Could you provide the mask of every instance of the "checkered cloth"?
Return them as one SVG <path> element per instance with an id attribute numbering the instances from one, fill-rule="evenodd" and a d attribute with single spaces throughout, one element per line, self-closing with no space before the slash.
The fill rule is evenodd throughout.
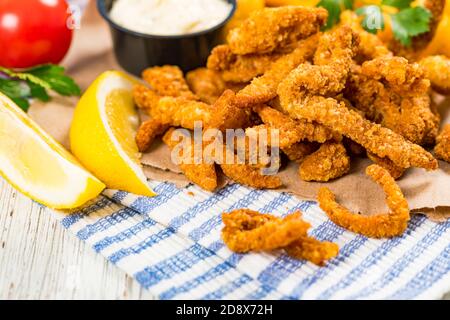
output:
<path id="1" fill-rule="evenodd" d="M 314 202 L 305 202 L 287 194 L 252 189 L 234 184 L 226 187 L 214 194 L 205 192 L 194 186 L 182 190 L 169 183 L 150 182 L 158 196 L 153 198 L 141 197 L 119 191 L 108 190 L 94 203 L 69 216 L 58 214 L 64 227 L 68 229 L 113 263 L 134 277 L 142 286 L 161 299 L 415 299 L 437 299 L 450 290 L 450 221 L 440 224 L 432 222 L 420 215 L 412 216 L 408 229 L 403 236 L 387 240 L 370 239 L 347 231 L 331 222 Z M 336 242 L 341 249 L 338 257 L 330 261 L 326 267 L 318 267 L 308 262 L 293 259 L 281 253 L 253 253 L 244 255 L 231 252 L 223 243 L 220 236 L 222 226 L 221 213 L 240 208 L 247 208 L 281 215 L 300 210 L 304 213 L 304 218 L 312 224 L 311 235 L 318 239 Z"/>

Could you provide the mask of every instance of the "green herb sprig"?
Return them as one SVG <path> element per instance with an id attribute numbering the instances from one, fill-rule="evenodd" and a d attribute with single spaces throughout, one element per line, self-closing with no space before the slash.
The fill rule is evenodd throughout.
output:
<path id="1" fill-rule="evenodd" d="M 384 30 L 385 24 L 383 12 L 383 6 L 393 7 L 397 9 L 396 13 L 389 14 L 394 38 L 398 40 L 402 45 L 407 46 L 411 45 L 412 38 L 421 34 L 428 32 L 430 29 L 429 25 L 432 17 L 431 11 L 421 6 L 412 7 L 413 0 L 382 0 L 380 5 L 372 4 L 360 7 L 355 10 L 356 14 L 363 17 L 361 24 L 366 31 L 375 33 L 379 30 Z M 339 18 L 342 11 L 346 9 L 352 9 L 354 6 L 354 0 L 322 0 L 316 5 L 328 9 L 329 15 L 326 27 L 327 30 L 339 22 Z"/>
<path id="2" fill-rule="evenodd" d="M 10 98 L 21 108 L 25 111 L 28 111 L 30 105 L 28 100 L 34 98 L 47 103 L 50 99 L 48 91 L 53 91 L 63 96 L 77 96 L 81 94 L 81 90 L 74 80 L 66 75 L 63 67 L 51 64 L 47 64 L 20 71 L 16 71 L 8 68 L 0 67 L 0 91 Z"/>

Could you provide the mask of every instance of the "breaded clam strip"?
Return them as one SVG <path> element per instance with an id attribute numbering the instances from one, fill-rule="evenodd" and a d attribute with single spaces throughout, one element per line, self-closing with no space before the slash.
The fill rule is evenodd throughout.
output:
<path id="1" fill-rule="evenodd" d="M 288 147 L 286 147 L 282 149 L 283 153 L 287 156 L 289 160 L 294 161 L 301 163 L 306 157 L 314 152 L 318 149 L 318 145 L 319 144 L 306 141 L 302 141 L 304 142 L 298 142 Z"/>
<path id="2" fill-rule="evenodd" d="M 236 105 L 243 108 L 254 106 L 254 105 L 266 103 L 273 99 L 277 96 L 277 88 L 281 81 L 296 67 L 301 63 L 304 63 L 311 59 L 317 47 L 318 41 L 320 35 L 316 34 L 300 42 L 298 46 L 293 52 L 283 56 L 273 63 L 270 69 L 263 75 L 255 79 L 248 85 L 241 90 L 236 95 Z"/>
<path id="3" fill-rule="evenodd" d="M 405 169 L 396 165 L 388 158 L 381 158 L 372 153 L 368 152 L 367 151 L 367 155 L 370 160 L 371 160 L 376 164 L 382 167 L 387 170 L 392 177 L 396 180 L 400 178 L 404 173 Z"/>
<path id="4" fill-rule="evenodd" d="M 429 56 L 424 58 L 419 61 L 419 63 L 423 68 L 425 73 L 425 77 L 430 80 L 433 90 L 444 95 L 450 95 L 450 60 L 447 56 L 438 55 L 436 56 Z"/>
<path id="5" fill-rule="evenodd" d="M 331 242 L 325 241 L 320 241 L 316 239 L 309 237 L 302 237 L 285 248 L 287 254 L 292 257 L 297 259 L 301 259 L 309 261 L 319 266 L 324 266 L 327 261 L 335 257 L 339 254 L 339 248 L 337 244 Z"/>
<path id="6" fill-rule="evenodd" d="M 446 124 L 443 129 L 437 138 L 437 143 L 434 150 L 436 155 L 438 158 L 450 163 L 450 124 Z"/>
<path id="7" fill-rule="evenodd" d="M 201 101 L 192 100 L 180 97 L 172 97 L 166 96 L 160 98 L 157 104 L 151 109 L 151 116 L 164 124 L 169 124 L 175 127 L 181 127 L 193 130 L 196 122 L 199 121 L 204 125 L 210 122 L 213 117 L 214 111 L 214 107 Z"/>
<path id="8" fill-rule="evenodd" d="M 165 65 L 167 66 L 160 66 L 149 68 L 143 71 L 142 74 L 143 79 L 149 84 L 150 84 L 153 90 L 160 96 L 182 97 L 188 99 L 194 100 L 198 100 L 198 98 L 189 88 L 184 78 L 183 73 L 177 66 Z"/>
<path id="9" fill-rule="evenodd" d="M 281 218 L 268 214 L 262 214 L 258 212 L 247 209 L 239 209 L 222 215 L 222 219 L 225 226 L 222 231 L 222 237 L 226 245 L 233 251 L 243 253 L 250 251 L 254 251 L 284 249 L 288 255 L 294 258 L 307 260 L 317 265 L 322 266 L 330 259 L 336 257 L 340 250 L 336 244 L 329 242 L 322 242 L 310 237 L 306 233 L 310 225 L 302 219 L 301 212 L 298 211 L 283 218 Z"/>
<path id="10" fill-rule="evenodd" d="M 268 53 L 293 44 L 318 32 L 326 21 L 328 14 L 326 10 L 322 8 L 316 8 L 297 6 L 284 6 L 277 8 L 268 8 L 261 10 L 255 11 L 242 23 L 237 27 L 231 30 L 227 37 L 227 41 L 233 53 L 241 55 L 255 53 Z"/>
<path id="11" fill-rule="evenodd" d="M 306 157 L 299 167 L 299 175 L 302 180 L 307 181 L 320 181 L 324 182 L 341 177 L 350 171 L 350 158 L 347 154 L 346 150 L 342 143 L 330 142 L 326 142 L 321 145 L 319 149 L 315 152 Z"/>
<path id="12" fill-rule="evenodd" d="M 429 89 L 429 80 L 424 77 L 423 69 L 417 63 L 410 63 L 402 57 L 381 57 L 363 63 L 362 68 L 354 67 L 346 88 L 350 99 L 358 109 L 363 110 L 368 120 L 375 120 L 384 126 L 402 135 L 410 141 L 421 145 L 434 143 L 438 130 L 440 119 L 430 108 L 431 100 L 428 93 Z"/>
<path id="13" fill-rule="evenodd" d="M 202 188 L 208 191 L 213 191 L 217 186 L 217 177 L 214 161 L 207 161 L 204 159 L 200 159 L 196 162 L 194 149 L 195 147 L 194 141 L 191 136 L 183 136 L 184 141 L 176 140 L 177 136 L 173 136 L 175 129 L 171 127 L 163 137 L 163 141 L 173 152 L 180 142 L 180 144 L 187 141 L 187 145 L 186 149 L 182 148 L 178 149 L 179 153 L 175 155 L 178 159 L 180 163 L 179 166 L 180 168 L 188 179 Z"/>
<path id="14" fill-rule="evenodd" d="M 233 53 L 228 45 L 219 45 L 213 49 L 208 59 L 207 64 L 208 69 L 216 71 L 224 81 L 236 83 L 246 83 L 265 73 L 277 59 L 281 57 L 281 53 L 256 54 L 238 55 Z"/>
<path id="15" fill-rule="evenodd" d="M 138 148 L 140 152 L 146 152 L 150 147 L 156 137 L 163 134 L 168 128 L 169 130 L 169 125 L 161 123 L 159 120 L 150 118 L 141 124 L 136 135 L 136 141 Z"/>
<path id="16" fill-rule="evenodd" d="M 345 105 L 330 98 L 316 97 L 312 97 L 302 102 L 292 102 L 287 108 L 293 117 L 304 118 L 314 121 L 329 127 L 353 140 L 371 152 L 382 158 L 386 157 L 393 161 L 396 165 L 403 168 L 416 167 L 420 167 L 429 170 L 435 170 L 438 166 L 437 161 L 431 154 L 421 147 L 408 141 L 400 135 L 389 129 L 380 126 L 365 119 L 355 111 L 347 109 Z"/>
<path id="17" fill-rule="evenodd" d="M 355 42 L 351 33 L 348 28 L 340 27 L 326 37 L 322 37 L 320 47 L 315 56 L 315 62 L 321 64 L 312 66 L 307 64 L 300 65 L 287 76 L 278 87 L 278 92 L 282 108 L 293 118 L 314 121 L 348 137 L 381 158 L 388 157 L 398 166 L 405 168 L 413 167 L 422 167 L 430 170 L 438 168 L 438 164 L 431 154 L 418 145 L 413 144 L 389 129 L 384 128 L 365 119 L 358 113 L 347 108 L 344 101 L 340 103 L 336 100 L 322 96 L 337 94 L 343 89 L 352 63 L 352 59 Z"/>
<path id="18" fill-rule="evenodd" d="M 334 139 L 336 140 L 340 140 L 341 136 L 322 125 L 302 119 L 298 120 L 293 119 L 277 110 L 265 105 L 259 105 L 253 109 L 260 117 L 264 124 L 268 125 L 271 128 L 279 130 L 280 142 L 280 148 L 288 147 L 297 142 L 305 140 L 312 142 L 324 143 L 326 141 Z"/>
<path id="19" fill-rule="evenodd" d="M 248 159 L 245 159 L 244 163 L 240 162 L 238 156 L 234 152 L 234 150 L 230 150 L 226 147 L 224 147 L 225 159 L 219 164 L 224 174 L 235 182 L 258 189 L 274 189 L 278 188 L 283 184 L 280 178 L 274 175 L 263 175 L 261 172 L 262 166 L 257 164 L 253 165 L 248 163 Z"/>
<path id="20" fill-rule="evenodd" d="M 366 168 L 366 174 L 382 187 L 386 195 L 387 205 L 391 211 L 388 213 L 366 216 L 350 212 L 350 211 L 336 202 L 334 194 L 327 188 L 323 187 L 319 190 L 318 201 L 320 206 L 334 223 L 354 232 L 359 233 L 368 237 L 381 238 L 400 236 L 406 230 L 410 215 L 408 204 L 401 190 L 390 175 L 388 171 L 377 165 L 372 165 Z"/>
<path id="21" fill-rule="evenodd" d="M 222 238 L 227 246 L 234 252 L 245 253 L 251 251 L 266 251 L 284 248 L 298 239 L 307 236 L 307 231 L 310 227 L 309 223 L 303 220 L 300 212 L 294 213 L 283 218 L 279 218 L 268 214 L 262 214 L 258 212 L 247 209 L 241 209 L 228 213 L 222 214 L 222 219 L 225 226 L 222 231 Z"/>
<path id="22" fill-rule="evenodd" d="M 215 71 L 204 68 L 199 68 L 186 73 L 186 81 L 193 93 L 200 98 L 200 100 L 206 103 L 211 104 L 215 103 L 220 96 L 227 88 L 226 84 L 219 73 Z"/>
<path id="23" fill-rule="evenodd" d="M 181 97 L 188 100 L 196 100 L 198 99 L 190 90 L 184 78 L 181 70 L 176 66 L 163 66 L 161 67 L 154 67 L 146 69 L 142 74 L 144 80 L 152 86 L 153 90 L 149 89 L 142 85 L 135 86 L 133 92 L 134 99 L 137 105 L 148 113 L 157 112 L 159 101 L 161 96 Z M 150 147 L 156 136 L 161 135 L 169 128 L 170 123 L 164 122 L 164 119 L 157 117 L 153 117 L 140 125 L 136 137 L 136 141 L 141 152 L 145 152 Z"/>
<path id="24" fill-rule="evenodd" d="M 156 92 L 155 91 L 148 88 L 144 85 L 139 84 L 134 86 L 133 91 L 133 97 L 134 101 L 138 108 L 139 108 L 145 111 L 146 113 L 151 114 L 151 110 L 156 107 L 160 98 L 160 96 L 156 94 Z"/>
<path id="25" fill-rule="evenodd" d="M 382 41 L 374 34 L 370 33 L 363 29 L 361 22 L 361 17 L 357 15 L 353 10 L 347 10 L 342 13 L 340 17 L 340 25 L 346 25 L 351 27 L 352 31 L 358 35 L 360 40 L 355 60 L 360 63 L 369 60 L 386 55 L 391 56 L 392 54 Z"/>
<path id="26" fill-rule="evenodd" d="M 176 127 L 181 127 L 193 130 L 196 122 L 201 123 L 204 128 L 216 128 L 222 130 L 230 128 L 238 128 L 245 127 L 249 120 L 250 112 L 237 107 L 234 102 L 236 97 L 233 91 L 226 89 L 219 99 L 212 105 L 200 101 L 188 99 L 181 97 L 171 97 L 169 96 L 159 97 L 150 89 L 138 84 L 134 89 L 133 95 L 136 102 L 139 107 L 146 110 L 153 118 L 161 123 Z"/>

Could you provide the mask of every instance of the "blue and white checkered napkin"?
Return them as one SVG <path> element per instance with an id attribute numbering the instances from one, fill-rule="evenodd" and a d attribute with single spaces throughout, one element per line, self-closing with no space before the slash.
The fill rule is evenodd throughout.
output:
<path id="1" fill-rule="evenodd" d="M 181 190 L 168 183 L 151 182 L 152 187 L 159 195 L 153 198 L 139 197 L 131 194 L 109 190 L 95 203 L 69 216 L 62 217 L 62 224 L 113 263 L 134 277 L 143 286 L 160 299 L 410 299 L 414 298 L 437 299 L 450 289 L 450 221 L 439 224 L 417 215 L 412 218 L 407 231 L 402 237 L 386 240 L 374 240 L 347 231 L 333 224 L 313 202 L 300 201 L 291 195 L 250 189 L 237 185 L 230 185 L 215 194 L 205 192 L 194 186 Z M 282 254 L 257 253 L 244 255 L 232 253 L 221 241 L 221 212 L 244 207 L 280 215 L 300 210 L 304 213 L 304 218 L 312 224 L 311 235 L 318 239 L 336 242 L 341 248 L 340 254 L 325 267 L 318 267 L 308 262 L 295 260 Z"/>

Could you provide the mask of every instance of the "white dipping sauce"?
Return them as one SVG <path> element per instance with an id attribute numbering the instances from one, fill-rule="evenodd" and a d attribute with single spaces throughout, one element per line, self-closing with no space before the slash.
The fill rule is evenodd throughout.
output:
<path id="1" fill-rule="evenodd" d="M 192 33 L 209 29 L 223 22 L 228 16 L 233 6 L 225 0 L 117 0 L 114 3 L 110 13 L 111 19 L 117 24 L 125 28 L 136 32 L 153 35 L 180 35 Z"/>

